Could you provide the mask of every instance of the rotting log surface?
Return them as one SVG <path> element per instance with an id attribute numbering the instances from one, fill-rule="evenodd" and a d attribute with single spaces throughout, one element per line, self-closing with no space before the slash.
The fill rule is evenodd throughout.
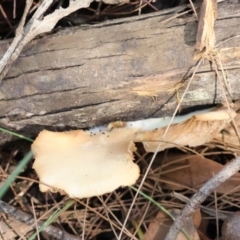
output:
<path id="1" fill-rule="evenodd" d="M 111 21 L 92 26 L 84 26 L 60 30 L 56 33 L 39 38 L 28 44 L 0 86 L 0 126 L 33 137 L 43 128 L 55 130 L 74 128 L 86 128 L 118 120 L 134 120 L 149 117 L 171 115 L 177 104 L 176 89 L 180 86 L 177 94 L 181 97 L 196 62 L 193 58 L 195 39 L 197 28 L 197 22 L 194 15 L 190 15 L 174 18 L 177 13 L 183 10 L 183 6 L 168 11 Z M 219 53 L 224 66 L 227 71 L 228 83 L 231 92 L 231 96 L 227 93 L 230 100 L 240 99 L 240 89 L 239 85 L 240 73 L 240 39 L 232 36 L 240 35 L 240 5 L 220 3 L 219 8 L 218 19 L 215 25 L 217 44 L 229 38 L 233 38 L 219 45 Z M 198 71 L 182 104 L 183 108 L 193 106 L 224 102 L 216 76 L 209 61 L 205 61 Z M 4 55 L 9 43 L 3 40 L 0 44 L 0 56 Z M 0 143 L 9 140 L 10 136 L 0 133 Z M 173 16 L 171 21 L 165 20 Z"/>

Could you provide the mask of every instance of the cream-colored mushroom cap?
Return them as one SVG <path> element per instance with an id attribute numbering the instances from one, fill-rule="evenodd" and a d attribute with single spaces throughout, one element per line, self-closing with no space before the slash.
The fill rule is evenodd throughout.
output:
<path id="1" fill-rule="evenodd" d="M 93 133 L 86 131 L 79 130 L 66 132 L 52 132 L 44 130 L 38 136 L 32 145 L 32 150 L 35 156 L 35 160 L 33 167 L 36 171 L 40 179 L 40 190 L 44 192 L 49 190 L 54 191 L 59 190 L 67 193 L 70 197 L 81 198 L 96 196 L 111 192 L 121 186 L 128 186 L 135 183 L 139 176 L 139 166 L 133 162 L 133 151 L 136 149 L 134 143 L 132 142 L 134 131 L 119 129 L 113 129 L 112 131 L 106 132 Z"/>
<path id="2" fill-rule="evenodd" d="M 230 120 L 236 116 L 236 112 L 232 109 L 224 108 L 226 107 L 222 107 L 220 108 L 212 109 L 212 111 L 206 113 L 198 114 L 195 115 L 195 118 L 200 121 L 215 121 L 226 120 Z"/>
<path id="3" fill-rule="evenodd" d="M 212 140 L 226 125 L 228 123 L 236 116 L 236 112 L 231 109 L 222 108 L 218 109 L 214 109 L 210 112 L 202 113 L 194 115 L 186 121 L 170 126 L 166 135 L 164 139 L 162 139 L 163 134 L 164 135 L 166 128 L 159 128 L 155 130 L 151 131 L 147 131 L 138 133 L 135 138 L 135 142 L 143 142 L 144 147 L 147 152 L 161 151 L 165 149 L 174 147 L 179 146 L 188 146 L 192 147 L 199 146 L 208 142 Z"/>

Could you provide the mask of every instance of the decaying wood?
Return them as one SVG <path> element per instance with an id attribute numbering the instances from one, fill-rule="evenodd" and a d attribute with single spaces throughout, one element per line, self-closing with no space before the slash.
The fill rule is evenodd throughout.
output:
<path id="1" fill-rule="evenodd" d="M 15 236 L 16 238 L 16 234 L 14 234 L 14 232 L 16 233 L 16 229 L 18 229 L 19 231 L 19 225 L 21 226 L 20 233 L 20 234 L 24 234 L 26 232 L 31 230 L 35 224 L 35 220 L 33 216 L 20 210 L 19 210 L 12 206 L 0 200 L 0 211 L 6 214 L 11 218 L 9 219 L 12 223 L 12 225 L 8 226 L 10 225 L 4 225 L 4 221 L 1 221 L 1 229 L 2 233 L 1 234 L 7 238 L 4 239 L 14 239 Z M 64 231 L 51 225 L 48 225 L 42 230 L 50 236 L 54 237 L 54 239 L 69 240 L 79 240 L 79 237 L 75 236 Z M 37 225 L 40 226 L 44 225 L 46 223 L 43 221 L 38 221 Z M 10 226 L 12 227 L 14 226 L 18 226 L 18 228 L 12 229 L 10 229 Z M 26 230 L 25 232 L 23 231 Z"/>
<path id="2" fill-rule="evenodd" d="M 70 0 L 68 8 L 60 8 L 56 10 L 52 13 L 45 15 L 46 11 L 53 2 L 53 0 L 46 0 L 42 2 L 39 6 L 36 11 L 25 26 L 25 21 L 28 13 L 32 4 L 32 0 L 26 0 L 26 4 L 24 12 L 18 27 L 16 31 L 15 37 L 8 49 L 0 61 L 0 83 L 6 75 L 11 67 L 12 63 L 17 59 L 22 50 L 27 44 L 29 42 L 34 38 L 40 34 L 46 33 L 51 31 L 59 20 L 77 10 L 81 8 L 85 8 L 89 6 L 92 0 L 78 0 L 80 1 Z"/>
<path id="3" fill-rule="evenodd" d="M 54 34 L 42 37 L 28 44 L 1 84 L 0 91 L 0 126 L 22 133 L 30 137 L 35 137 L 38 132 L 44 128 L 55 130 L 70 128 L 86 128 L 107 123 L 118 120 L 134 120 L 148 117 L 172 115 L 177 103 L 177 96 L 181 97 L 195 64 L 193 57 L 197 26 L 196 17 L 183 15 L 170 21 L 165 20 L 184 10 L 182 6 L 173 10 L 113 21 L 107 21 L 102 24 L 91 26 L 83 26 L 61 30 Z M 239 76 L 240 78 L 239 67 L 240 43 L 239 38 L 233 37 L 240 34 L 239 21 L 240 16 L 239 5 L 220 3 L 218 11 L 218 19 L 215 24 L 217 44 L 226 41 L 218 46 L 223 65 L 227 71 L 228 83 L 233 99 L 240 99 Z M 223 102 L 223 96 L 211 65 L 206 60 L 199 70 L 183 103 L 181 108 Z M 0 54 L 2 56 L 8 47 L 8 42 L 0 42 Z M 1 143 L 11 138 L 1 133 Z"/>
<path id="4" fill-rule="evenodd" d="M 198 30 L 196 40 L 196 48 L 199 52 L 198 53 L 203 51 L 204 49 L 205 54 L 209 54 L 210 51 L 212 51 L 215 45 L 215 37 L 214 24 L 217 17 L 217 0 L 204 0 L 201 6 L 200 11 L 199 17 Z"/>

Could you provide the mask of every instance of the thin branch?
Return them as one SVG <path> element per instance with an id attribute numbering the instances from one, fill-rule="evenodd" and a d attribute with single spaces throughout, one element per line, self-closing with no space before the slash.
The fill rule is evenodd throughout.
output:
<path id="1" fill-rule="evenodd" d="M 201 187 L 197 193 L 195 193 L 183 210 L 181 215 L 176 218 L 167 235 L 165 239 L 166 240 L 172 240 L 176 239 L 178 233 L 183 227 L 187 219 L 194 213 L 196 209 L 198 209 L 203 201 L 218 187 L 232 176 L 237 172 L 240 170 L 240 157 L 238 157 L 227 165 L 217 174 Z"/>
<path id="2" fill-rule="evenodd" d="M 14 218 L 19 221 L 28 225 L 33 225 L 35 222 L 35 220 L 33 216 L 22 211 L 0 200 L 0 212 L 3 212 L 9 216 L 13 217 Z M 60 240 L 80 240 L 80 238 L 70 234 L 60 229 L 50 225 L 48 226 L 46 226 L 43 230 L 43 232 L 47 233 L 48 235 Z M 42 226 L 44 223 L 44 221 L 38 221 L 37 226 L 38 224 L 38 227 Z"/>
<path id="3" fill-rule="evenodd" d="M 38 35 L 51 31 L 59 20 L 75 11 L 79 9 L 88 7 L 93 0 L 70 0 L 69 7 L 65 8 L 66 9 L 61 8 L 56 10 L 52 13 L 47 15 L 48 16 L 43 17 L 46 11 L 49 7 L 52 4 L 53 0 L 44 0 L 25 27 L 23 27 L 25 23 L 26 17 L 32 4 L 32 0 L 27 0 L 25 10 L 19 26 L 16 32 L 16 35 L 12 43 L 9 48 L 4 55 L 0 62 L 0 83 L 6 75 L 12 64 L 18 57 L 25 46 L 29 42 Z"/>
<path id="4" fill-rule="evenodd" d="M 13 54 L 18 45 L 22 38 L 24 33 L 24 26 L 27 14 L 32 4 L 32 0 L 27 0 L 26 3 L 23 15 L 19 24 L 18 28 L 16 29 L 16 33 L 15 37 L 12 42 L 10 46 L 3 56 L 0 62 L 0 82 L 3 77 L 6 75 L 7 71 L 6 69 L 10 67 L 8 66 L 12 63 L 10 61 Z M 6 70 L 6 74 L 5 72 Z M 3 76 L 2 78 L 1 77 L 2 76 Z"/>

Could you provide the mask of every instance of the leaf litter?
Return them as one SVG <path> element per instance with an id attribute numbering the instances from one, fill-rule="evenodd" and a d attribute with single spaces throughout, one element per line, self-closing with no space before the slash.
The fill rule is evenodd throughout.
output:
<path id="1" fill-rule="evenodd" d="M 175 199 L 170 197 L 169 192 L 173 190 L 183 191 L 185 196 L 194 194 L 197 189 L 216 173 L 223 168 L 223 161 L 222 156 L 225 152 L 227 157 L 224 163 L 236 157 L 236 150 L 239 151 L 239 145 L 235 140 L 236 146 L 232 141 L 222 140 L 224 135 L 238 138 L 236 131 L 234 131 L 230 125 L 217 136 L 218 145 L 213 142 L 199 148 L 191 149 L 183 148 L 179 145 L 180 152 L 175 150 L 168 150 L 163 153 L 159 154 L 155 160 L 155 163 L 166 158 L 168 160 L 161 161 L 157 168 L 155 165 L 149 170 L 149 174 L 142 186 L 142 190 L 148 193 L 153 199 L 158 200 L 162 204 L 169 209 L 181 208 L 184 206 Z M 89 200 L 78 200 L 80 205 L 64 212 L 59 216 L 60 224 L 68 224 L 68 230 L 76 235 L 83 236 L 87 239 L 92 239 L 99 235 L 113 231 L 118 232 L 126 215 L 132 199 L 135 193 L 128 189 L 121 189 L 107 195 L 100 202 L 96 197 Z M 136 231 L 136 223 L 141 222 L 140 229 L 136 234 L 141 237 L 140 232 L 148 232 L 151 225 L 156 220 L 155 217 L 161 215 L 156 206 L 147 203 L 143 196 L 138 196 L 135 202 L 128 222 L 121 239 L 137 239 L 132 233 Z M 34 191 L 28 189 L 22 193 L 21 198 L 15 198 L 15 204 L 24 201 L 28 202 L 30 196 L 35 202 L 34 207 L 38 217 L 44 213 L 53 211 L 57 202 L 57 206 L 64 205 L 67 199 L 56 194 L 49 193 L 43 194 L 36 193 L 36 185 Z M 226 211 L 231 206 L 239 207 L 239 197 L 237 191 L 239 174 L 236 174 L 223 184 L 216 190 L 220 194 L 217 201 L 221 201 L 218 205 L 218 211 Z M 215 41 L 214 33 L 211 28 L 209 35 L 203 23 L 202 35 L 197 39 L 201 39 L 198 48 L 203 56 L 210 59 L 208 54 L 212 52 Z M 143 174 L 148 168 L 148 164 L 152 154 L 146 153 L 140 146 L 136 154 L 136 161 L 140 167 Z M 212 23 L 207 26 L 214 27 L 215 15 L 209 17 L 209 12 L 213 12 L 212 1 L 204 1 L 205 9 L 211 9 L 204 12 L 203 17 L 208 19 Z M 210 155 L 213 150 L 218 152 L 215 156 L 215 161 L 204 157 L 206 154 Z M 214 195 L 210 195 L 208 202 L 208 208 L 214 207 Z M 26 231 L 23 233 L 15 233 L 15 236 L 27 235 Z M 184 159 L 185 163 L 181 165 L 179 160 L 180 156 Z M 23 190 L 14 189 L 15 196 Z M 235 122 L 238 126 L 238 115 Z M 193 150 L 198 154 L 192 155 Z M 171 159 L 178 159 L 178 161 L 171 161 Z M 141 218 L 144 212 L 145 218 Z M 186 228 L 193 223 L 190 222 Z M 207 50 L 204 54 L 202 50 Z M 47 218 L 49 214 L 42 218 Z M 119 218 L 111 217 L 115 215 Z M 6 240 L 9 236 L 4 236 Z M 211 7 L 207 8 L 209 3 Z M 186 179 L 192 179 L 188 182 Z M 11 229 L 15 229 L 12 225 Z M 153 235 L 150 239 L 154 239 Z M 199 155 L 204 152 L 202 156 Z"/>

